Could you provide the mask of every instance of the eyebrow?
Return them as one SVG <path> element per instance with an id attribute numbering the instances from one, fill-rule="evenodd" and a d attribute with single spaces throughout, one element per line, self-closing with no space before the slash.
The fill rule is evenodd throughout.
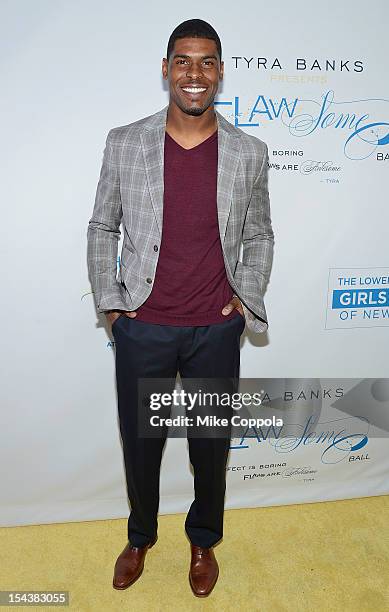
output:
<path id="1" fill-rule="evenodd" d="M 173 56 L 173 60 L 177 58 L 190 58 L 191 56 L 183 54 L 176 54 Z M 205 56 L 204 56 L 200 59 L 215 59 L 217 62 L 217 56 L 213 55 L 207 55 Z"/>

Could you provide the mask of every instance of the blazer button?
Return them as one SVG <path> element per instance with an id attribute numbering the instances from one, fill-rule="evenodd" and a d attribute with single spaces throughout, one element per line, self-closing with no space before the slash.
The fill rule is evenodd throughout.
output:
<path id="1" fill-rule="evenodd" d="M 154 251 L 157 252 L 158 250 L 158 245 L 154 245 Z"/>
<path id="2" fill-rule="evenodd" d="M 148 277 L 146 278 L 146 282 L 150 284 L 151 282 L 152 284 L 152 278 Z"/>

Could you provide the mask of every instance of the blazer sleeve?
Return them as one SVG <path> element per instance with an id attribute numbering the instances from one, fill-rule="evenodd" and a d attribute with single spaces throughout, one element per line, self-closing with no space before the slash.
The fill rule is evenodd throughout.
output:
<path id="1" fill-rule="evenodd" d="M 111 141 L 112 130 L 109 130 L 106 140 L 101 170 L 96 192 L 93 212 L 88 224 L 87 233 L 87 260 L 88 272 L 96 306 L 98 313 L 113 309 L 128 310 L 123 300 L 120 288 L 120 284 L 117 280 L 117 268 L 118 242 L 121 236 L 120 227 L 122 216 L 118 166 L 115 147 Z"/>
<path id="2" fill-rule="evenodd" d="M 244 265 L 249 266 L 257 278 L 262 296 L 264 294 L 270 275 L 273 257 L 274 235 L 272 227 L 270 208 L 270 202 L 268 186 L 268 148 L 265 143 L 265 149 L 259 173 L 254 183 L 251 197 L 247 211 L 242 235 L 243 247 L 242 261 Z"/>
<path id="3" fill-rule="evenodd" d="M 252 300 L 262 312 L 266 313 L 263 298 L 269 279 L 273 260 L 274 242 L 274 233 L 272 228 L 268 182 L 268 145 L 261 140 L 261 152 L 262 162 L 259 163 L 259 170 L 254 182 L 251 196 L 244 223 L 242 234 L 243 249 L 242 258 L 242 284 L 247 295 L 252 296 Z M 268 328 L 267 320 L 256 316 L 248 309 L 244 308 L 245 314 L 253 320 L 253 331 L 262 332 Z"/>

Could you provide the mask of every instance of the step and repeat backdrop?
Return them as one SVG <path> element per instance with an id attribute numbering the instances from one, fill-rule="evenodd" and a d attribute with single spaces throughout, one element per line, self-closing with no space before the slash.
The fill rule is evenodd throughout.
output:
<path id="1" fill-rule="evenodd" d="M 128 507 L 115 391 L 115 343 L 104 317 L 96 314 L 86 266 L 86 231 L 93 207 L 107 131 L 158 111 L 168 103 L 168 91 L 160 70 L 170 33 L 182 21 L 199 16 L 212 24 L 220 35 L 226 72 L 214 105 L 232 124 L 266 142 L 269 150 L 269 187 L 275 243 L 272 274 L 265 296 L 269 327 L 265 334 L 243 333 L 241 343 L 241 389 L 262 392 L 262 405 L 284 423 L 251 424 L 231 438 L 226 507 L 233 508 L 322 501 L 389 493 L 388 433 L 389 429 L 389 259 L 386 230 L 388 226 L 389 102 L 386 59 L 388 55 L 387 22 L 389 11 L 385 1 L 374 1 L 368 10 L 361 0 L 327 3 L 326 7 L 299 0 L 288 6 L 249 1 L 231 11 L 224 2 L 197 2 L 194 13 L 173 2 L 168 11 L 157 3 L 52 2 L 40 0 L 2 6 L 2 169 L 3 215 L 1 247 L 3 267 L 2 368 L 1 525 L 15 525 L 127 517 Z M 160 513 L 186 512 L 193 498 L 193 478 L 185 438 L 175 437 L 173 428 L 162 460 Z M 246 409 L 248 418 L 261 414 L 252 407 Z"/>

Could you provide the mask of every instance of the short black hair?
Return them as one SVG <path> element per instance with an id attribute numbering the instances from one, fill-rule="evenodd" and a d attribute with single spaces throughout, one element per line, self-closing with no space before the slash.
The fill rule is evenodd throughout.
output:
<path id="1" fill-rule="evenodd" d="M 221 62 L 222 55 L 222 51 L 220 39 L 214 28 L 207 22 L 201 19 L 191 19 L 183 22 L 174 29 L 169 39 L 167 49 L 167 60 L 168 60 L 174 48 L 175 41 L 178 39 L 191 37 L 198 38 L 207 38 L 215 41 L 220 60 Z"/>

